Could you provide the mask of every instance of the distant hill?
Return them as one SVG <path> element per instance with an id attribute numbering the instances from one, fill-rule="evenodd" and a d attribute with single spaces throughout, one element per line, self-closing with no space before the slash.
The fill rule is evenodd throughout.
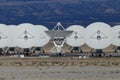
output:
<path id="1" fill-rule="evenodd" d="M 69 25 L 76 24 L 82 25 L 86 27 L 89 24 L 93 22 L 100 21 L 106 22 L 110 24 L 111 25 L 115 25 L 120 23 L 120 0 L 83 0 L 0 0 L 0 23 L 8 24 L 12 24 L 29 23 L 38 24 L 42 24 L 46 26 L 51 29 L 58 21 L 62 22 L 65 27 L 68 27 Z"/>

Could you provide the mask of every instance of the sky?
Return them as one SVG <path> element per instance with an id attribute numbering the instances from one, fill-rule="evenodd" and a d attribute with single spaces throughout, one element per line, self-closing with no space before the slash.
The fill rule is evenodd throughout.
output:
<path id="1" fill-rule="evenodd" d="M 31 23 L 37 25 L 43 25 L 49 28 L 50 29 L 54 27 L 57 23 L 57 22 L 61 22 L 65 28 L 71 25 L 78 24 L 76 25 L 81 25 L 85 27 L 86 27 L 90 24 L 94 22 L 103 22 L 107 23 L 112 26 L 120 24 L 120 0 L 0 0 L 0 22 L 1 24 L 14 25 L 18 25 L 22 23 Z"/>

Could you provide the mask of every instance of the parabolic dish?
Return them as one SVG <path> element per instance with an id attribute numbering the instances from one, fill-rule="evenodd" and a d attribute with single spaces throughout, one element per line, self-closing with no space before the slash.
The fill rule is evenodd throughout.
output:
<path id="1" fill-rule="evenodd" d="M 112 44 L 116 46 L 120 46 L 120 25 L 116 25 L 118 26 L 115 26 L 111 29 L 113 29 L 113 36 L 114 34 L 113 43 Z"/>
<path id="2" fill-rule="evenodd" d="M 1 24 L 0 25 L 0 48 L 6 47 L 8 44 L 9 39 L 8 38 L 8 33 L 9 35 L 8 31 L 9 32 L 7 28 L 7 25 Z"/>
<path id="3" fill-rule="evenodd" d="M 36 37 L 35 39 L 36 33 L 36 29 L 34 25 L 28 23 L 24 23 L 17 26 L 17 28 L 16 33 L 15 31 L 16 37 L 16 42 L 18 43 L 16 43 L 18 47 L 25 48 L 29 48 L 34 46 L 36 41 Z"/>
<path id="4" fill-rule="evenodd" d="M 87 26 L 85 33 L 85 41 L 89 47 L 90 46 L 91 48 L 98 49 L 103 49 L 109 46 L 112 42 L 113 36 L 112 32 L 112 28 L 107 24 L 102 22 L 96 22 L 94 23 L 93 23 Z"/>
<path id="5" fill-rule="evenodd" d="M 41 47 L 45 45 L 49 42 L 50 38 L 45 32 L 45 31 L 49 31 L 48 30 L 45 26 L 41 25 L 35 25 L 36 31 L 36 39 L 37 37 L 35 47 Z"/>
<path id="6" fill-rule="evenodd" d="M 49 31 L 45 31 L 46 34 L 52 38 L 50 39 L 60 38 L 64 38 L 69 37 L 72 33 L 73 31 L 60 30 L 51 30 Z"/>
<path id="7" fill-rule="evenodd" d="M 8 42 L 7 47 L 16 47 L 16 41 L 15 36 L 16 36 L 15 32 L 17 31 L 17 26 L 15 25 L 9 25 L 7 26 L 8 32 Z"/>
<path id="8" fill-rule="evenodd" d="M 85 43 L 84 38 L 84 34 L 85 28 L 83 26 L 77 25 L 73 25 L 69 27 L 65 30 L 70 30 L 74 32 L 71 34 L 72 35 L 66 38 L 66 43 L 71 46 L 77 47 L 81 46 Z"/>

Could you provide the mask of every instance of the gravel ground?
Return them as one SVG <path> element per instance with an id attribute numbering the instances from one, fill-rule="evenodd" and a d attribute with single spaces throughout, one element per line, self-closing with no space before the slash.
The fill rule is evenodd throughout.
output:
<path id="1" fill-rule="evenodd" d="M 7 67 L 0 67 L 0 80 L 120 80 L 120 68 L 118 67 L 114 67 L 98 66 L 84 66 L 86 67 L 82 66 L 83 67 L 77 66 L 52 66 L 36 67 L 14 67 L 11 66 Z"/>

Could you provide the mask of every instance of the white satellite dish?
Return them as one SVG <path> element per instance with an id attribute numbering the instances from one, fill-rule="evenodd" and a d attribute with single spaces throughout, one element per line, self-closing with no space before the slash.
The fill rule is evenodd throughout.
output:
<path id="1" fill-rule="evenodd" d="M 9 39 L 8 38 L 8 33 L 9 35 L 8 31 L 9 32 L 7 28 L 7 25 L 1 24 L 0 25 L 0 48 L 6 47 L 8 44 Z"/>
<path id="2" fill-rule="evenodd" d="M 35 47 L 41 47 L 45 45 L 49 42 L 50 38 L 44 31 L 48 31 L 48 30 L 45 26 L 41 25 L 35 25 L 36 31 L 36 39 L 37 37 Z"/>
<path id="3" fill-rule="evenodd" d="M 15 31 L 16 37 L 15 35 L 16 38 L 17 46 L 23 48 L 29 48 L 35 45 L 36 40 L 35 35 L 36 37 L 36 29 L 34 25 L 28 23 L 24 23 L 19 25 L 18 26 L 16 32 Z"/>
<path id="4" fill-rule="evenodd" d="M 67 37 L 66 42 L 67 44 L 74 47 L 78 47 L 83 45 L 85 43 L 84 38 L 84 34 L 85 28 L 83 26 L 77 25 L 73 25 L 69 27 L 65 30 L 70 30 L 74 32 L 70 35 L 72 36 Z"/>
<path id="5" fill-rule="evenodd" d="M 116 25 L 118 26 L 115 26 L 111 29 L 113 29 L 113 36 L 114 34 L 113 43 L 112 44 L 116 46 L 120 46 L 120 25 Z"/>
<path id="6" fill-rule="evenodd" d="M 98 49 L 103 49 L 109 46 L 112 42 L 113 36 L 112 32 L 112 28 L 107 24 L 102 22 L 96 22 L 94 23 L 93 23 L 87 26 L 85 33 L 85 41 L 89 47 L 90 46 L 91 48 Z"/>
<path id="7" fill-rule="evenodd" d="M 7 47 L 16 47 L 16 41 L 15 36 L 16 36 L 15 32 L 17 31 L 17 26 L 15 25 L 9 25 L 7 26 L 8 32 L 8 40 L 9 38 L 8 42 Z"/>

